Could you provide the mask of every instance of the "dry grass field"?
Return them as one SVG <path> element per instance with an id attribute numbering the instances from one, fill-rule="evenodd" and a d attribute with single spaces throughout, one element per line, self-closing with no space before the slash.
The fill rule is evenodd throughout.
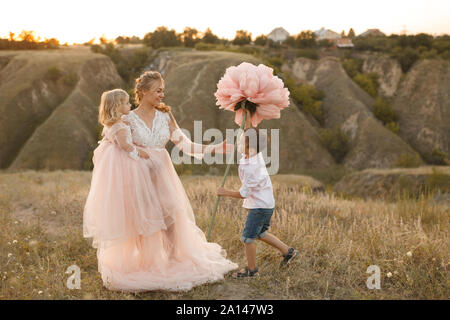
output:
<path id="1" fill-rule="evenodd" d="M 96 252 L 90 241 L 82 237 L 82 210 L 89 190 L 91 173 L 86 171 L 61 171 L 47 172 L 25 171 L 13 173 L 0 172 L 0 215 L 2 230 L 0 234 L 0 299 L 448 299 L 450 295 L 449 273 L 450 261 L 449 207 L 436 205 L 426 194 L 416 199 L 403 198 L 395 202 L 338 198 L 328 190 L 322 193 L 312 193 L 310 188 L 300 186 L 295 177 L 288 176 L 272 177 L 277 206 L 272 221 L 271 232 L 287 243 L 299 248 L 300 254 L 286 270 L 278 270 L 281 254 L 262 243 L 257 244 L 257 260 L 261 273 L 260 279 L 236 280 L 227 275 L 224 281 L 200 286 L 188 292 L 172 293 L 159 291 L 135 294 L 108 291 L 103 287 L 97 268 Z M 245 220 L 245 212 L 239 201 L 221 199 L 211 239 L 227 249 L 228 257 L 242 266 L 245 262 L 239 236 Z M 181 178 L 195 212 L 197 225 L 206 233 L 215 199 L 215 191 L 222 177 L 206 176 L 187 176 Z M 381 290 L 369 290 L 366 285 L 367 269 L 371 265 L 379 265 L 381 272 Z M 66 286 L 68 266 L 77 264 L 81 270 L 81 290 L 69 290 Z M 225 186 L 237 189 L 239 185 L 238 177 L 229 177 Z"/>

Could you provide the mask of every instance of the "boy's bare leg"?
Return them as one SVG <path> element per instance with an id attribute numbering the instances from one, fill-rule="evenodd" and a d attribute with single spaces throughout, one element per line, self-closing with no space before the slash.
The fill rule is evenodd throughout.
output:
<path id="1" fill-rule="evenodd" d="M 267 232 L 265 237 L 258 239 L 276 248 L 284 255 L 285 255 L 288 253 L 289 247 L 279 239 L 275 236 Z"/>
<path id="2" fill-rule="evenodd" d="M 256 243 L 254 242 L 250 243 L 245 243 L 244 242 L 246 255 L 248 267 L 252 272 L 256 267 Z"/>

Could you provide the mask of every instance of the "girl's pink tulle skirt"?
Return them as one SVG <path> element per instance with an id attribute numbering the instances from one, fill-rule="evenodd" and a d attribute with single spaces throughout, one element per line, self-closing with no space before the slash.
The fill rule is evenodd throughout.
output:
<path id="1" fill-rule="evenodd" d="M 185 291 L 199 284 L 221 280 L 226 273 L 237 268 L 236 264 L 226 259 L 226 253 L 218 244 L 207 242 L 204 233 L 196 225 L 192 209 L 183 187 L 173 166 L 168 152 L 164 149 L 145 148 L 151 159 L 133 160 L 115 145 L 103 140 L 95 151 L 93 159 L 94 165 L 90 190 L 85 206 L 83 219 L 84 237 L 93 237 L 93 246 L 97 248 L 98 268 L 106 287 L 113 290 L 136 291 L 158 290 Z"/>

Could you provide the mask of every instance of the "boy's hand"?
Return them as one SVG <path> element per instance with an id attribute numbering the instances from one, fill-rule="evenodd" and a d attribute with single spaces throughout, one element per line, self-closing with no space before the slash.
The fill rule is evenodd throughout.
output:
<path id="1" fill-rule="evenodd" d="M 246 199 L 242 197 L 239 191 L 234 191 L 226 189 L 222 187 L 219 187 L 217 191 L 217 195 L 220 196 L 224 196 L 239 199 Z"/>
<path id="2" fill-rule="evenodd" d="M 140 149 L 138 149 L 138 153 L 140 157 L 145 159 L 149 159 L 149 155 L 144 151 Z"/>
<path id="3" fill-rule="evenodd" d="M 226 189 L 222 187 L 219 187 L 217 191 L 217 195 L 220 196 L 226 196 L 227 194 Z"/>
<path id="4" fill-rule="evenodd" d="M 247 113 L 246 118 L 246 120 L 244 126 L 244 130 L 248 129 L 252 127 L 251 118 L 251 114 L 249 110 L 245 109 L 246 115 Z"/>

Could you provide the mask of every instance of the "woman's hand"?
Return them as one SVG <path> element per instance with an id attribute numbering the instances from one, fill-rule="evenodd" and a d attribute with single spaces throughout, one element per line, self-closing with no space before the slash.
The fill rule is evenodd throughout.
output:
<path id="1" fill-rule="evenodd" d="M 232 153 L 234 149 L 234 145 L 230 144 L 228 144 L 227 145 L 226 140 L 221 143 L 220 143 L 213 145 L 207 145 L 204 150 L 204 154 L 209 154 L 214 152 L 220 154 L 227 153 L 225 154 Z"/>
<path id="2" fill-rule="evenodd" d="M 140 157 L 145 159 L 149 159 L 149 155 L 144 151 L 140 149 L 138 149 L 139 158 Z"/>

